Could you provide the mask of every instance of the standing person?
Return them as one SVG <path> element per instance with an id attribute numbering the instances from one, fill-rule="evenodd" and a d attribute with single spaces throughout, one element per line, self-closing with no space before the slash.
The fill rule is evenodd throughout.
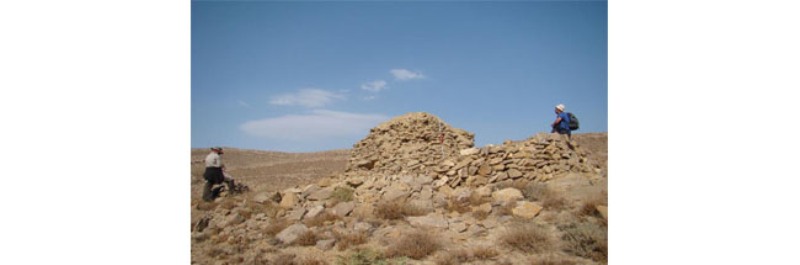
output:
<path id="1" fill-rule="evenodd" d="M 563 104 L 558 104 L 555 108 L 555 112 L 557 116 L 556 120 L 551 124 L 552 129 L 551 133 L 566 134 L 571 141 L 571 132 L 569 124 L 570 122 L 570 117 L 565 111 L 564 113 L 565 107 Z"/>
<path id="2" fill-rule="evenodd" d="M 205 159 L 205 164 L 206 168 L 204 174 L 204 178 L 206 181 L 203 191 L 203 200 L 208 201 L 214 200 L 213 199 L 212 189 L 215 184 L 220 184 L 225 181 L 230 191 L 234 191 L 234 180 L 222 172 L 225 168 L 221 155 L 224 154 L 222 147 L 211 147 L 212 152 L 207 155 Z"/>

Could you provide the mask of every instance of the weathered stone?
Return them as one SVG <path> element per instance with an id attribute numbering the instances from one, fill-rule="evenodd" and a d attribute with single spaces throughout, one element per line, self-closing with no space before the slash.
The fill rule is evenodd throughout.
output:
<path id="1" fill-rule="evenodd" d="M 486 177 L 479 175 L 475 175 L 477 176 L 472 176 L 468 177 L 467 182 L 467 186 L 474 187 L 485 185 L 489 182 L 488 181 Z"/>
<path id="2" fill-rule="evenodd" d="M 518 189 L 512 188 L 505 188 L 505 189 L 497 191 L 491 194 L 494 201 L 499 202 L 505 203 L 517 201 L 523 199 L 523 197 L 522 193 Z"/>
<path id="3" fill-rule="evenodd" d="M 317 190 L 309 195 L 307 199 L 311 201 L 320 201 L 329 199 L 333 193 L 333 187 L 328 187 L 326 188 Z"/>
<path id="4" fill-rule="evenodd" d="M 331 213 L 339 217 L 344 217 L 348 215 L 355 207 L 355 203 L 351 201 L 352 202 L 343 202 L 339 203 L 331 209 Z"/>
<path id="5" fill-rule="evenodd" d="M 399 199 L 403 199 L 409 196 L 410 193 L 405 191 L 400 190 L 395 188 L 389 188 L 383 195 L 383 199 L 387 201 L 393 201 Z"/>
<path id="6" fill-rule="evenodd" d="M 323 205 L 319 205 L 312 208 L 305 214 L 305 218 L 311 218 L 315 217 L 321 213 L 325 210 L 325 207 Z"/>
<path id="7" fill-rule="evenodd" d="M 438 188 L 444 186 L 450 180 L 449 177 L 445 176 L 444 176 L 433 182 L 433 186 L 434 188 Z"/>
<path id="8" fill-rule="evenodd" d="M 224 218 L 222 222 L 217 223 L 216 226 L 221 229 L 225 228 L 226 227 L 237 225 L 245 221 L 244 217 L 237 213 L 233 213 Z"/>
<path id="9" fill-rule="evenodd" d="M 608 207 L 606 206 L 601 205 L 597 205 L 595 208 L 601 215 L 604 219 L 608 220 Z"/>
<path id="10" fill-rule="evenodd" d="M 490 165 L 484 164 L 480 166 L 477 173 L 482 176 L 488 176 L 492 173 L 492 169 Z"/>
<path id="11" fill-rule="evenodd" d="M 327 187 L 331 185 L 332 183 L 331 179 L 329 178 L 321 178 L 317 183 L 318 186 L 323 187 Z"/>
<path id="12" fill-rule="evenodd" d="M 544 208 L 537 203 L 525 201 L 518 202 L 516 207 L 511 210 L 514 216 L 523 218 L 530 219 L 536 216 Z"/>
<path id="13" fill-rule="evenodd" d="M 289 212 L 284 218 L 287 220 L 292 221 L 298 221 L 302 219 L 306 212 L 306 209 L 302 208 L 300 208 Z"/>
<path id="14" fill-rule="evenodd" d="M 468 228 L 469 227 L 466 223 L 462 222 L 457 222 L 459 223 L 452 223 L 449 225 L 449 229 L 456 232 L 461 233 L 465 232 Z"/>
<path id="15" fill-rule="evenodd" d="M 501 157 L 496 157 L 489 160 L 489 162 L 490 165 L 497 165 L 504 161 L 502 160 L 505 158 Z"/>
<path id="16" fill-rule="evenodd" d="M 293 243 L 297 238 L 309 229 L 303 224 L 295 224 L 286 228 L 279 233 L 275 237 L 281 242 L 288 245 Z"/>
<path id="17" fill-rule="evenodd" d="M 281 200 L 281 195 L 277 192 L 260 192 L 253 197 L 253 201 L 260 203 L 264 203 L 269 201 L 278 202 Z"/>
<path id="18" fill-rule="evenodd" d="M 515 179 L 522 177 L 523 173 L 516 169 L 511 169 L 507 171 L 510 178 Z"/>
<path id="19" fill-rule="evenodd" d="M 316 248 L 317 248 L 324 251 L 330 250 L 333 247 L 336 240 L 334 239 L 327 239 L 323 240 L 318 240 L 316 244 Z"/>
<path id="20" fill-rule="evenodd" d="M 372 229 L 372 225 L 370 223 L 364 222 L 358 222 L 353 225 L 353 230 L 355 230 L 357 232 L 367 232 L 371 230 Z"/>
<path id="21" fill-rule="evenodd" d="M 440 214 L 435 213 L 431 213 L 425 216 L 413 217 L 406 217 L 406 219 L 413 227 L 422 228 L 431 228 L 448 229 L 448 223 L 446 218 Z"/>
<path id="22" fill-rule="evenodd" d="M 491 203 L 487 203 L 484 203 L 478 206 L 473 206 L 471 211 L 485 214 L 487 214 L 491 213 L 492 209 L 492 207 Z"/>
<path id="23" fill-rule="evenodd" d="M 476 148 L 472 147 L 474 148 L 469 148 L 460 150 L 460 155 L 465 156 L 474 155 L 479 153 L 480 151 L 480 149 Z"/>
<path id="24" fill-rule="evenodd" d="M 363 184 L 364 183 L 363 179 L 359 178 L 351 178 L 347 180 L 347 184 L 352 187 L 357 187 Z"/>
<path id="25" fill-rule="evenodd" d="M 455 166 L 455 162 L 454 161 L 450 159 L 445 159 L 447 160 L 441 161 L 443 162 L 439 164 L 442 166 L 444 166 L 450 168 L 448 167 L 452 167 Z"/>
<path id="26" fill-rule="evenodd" d="M 298 203 L 299 199 L 296 193 L 290 192 L 283 194 L 280 204 L 279 204 L 281 208 L 288 209 L 293 207 Z"/>
<path id="27" fill-rule="evenodd" d="M 500 172 L 495 175 L 496 177 L 496 181 L 502 181 L 508 179 L 508 173 L 506 172 Z"/>

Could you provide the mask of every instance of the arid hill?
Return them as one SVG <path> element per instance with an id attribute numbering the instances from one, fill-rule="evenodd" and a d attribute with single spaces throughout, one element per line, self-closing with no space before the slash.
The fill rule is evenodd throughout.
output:
<path id="1" fill-rule="evenodd" d="M 408 113 L 375 127 L 368 136 L 354 145 L 354 149 L 298 154 L 226 148 L 224 158 L 231 175 L 251 188 L 250 192 L 233 195 L 226 194 L 210 203 L 200 201 L 203 167 L 202 160 L 209 150 L 192 150 L 192 264 L 607 264 L 607 133 L 575 134 L 571 142 L 560 136 L 545 133 L 535 134 L 527 139 L 480 147 L 472 147 L 472 133 L 452 127 L 428 113 Z"/>

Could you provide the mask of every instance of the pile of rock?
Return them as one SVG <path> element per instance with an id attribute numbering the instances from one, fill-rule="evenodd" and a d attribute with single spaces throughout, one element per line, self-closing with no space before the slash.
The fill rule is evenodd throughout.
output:
<path id="1" fill-rule="evenodd" d="M 572 172 L 591 172 L 596 166 L 588 161 L 586 152 L 581 149 L 576 143 L 568 141 L 564 136 L 552 134 L 541 133 L 521 142 L 506 141 L 503 145 L 464 149 L 460 151 L 460 155 L 446 159 L 431 169 L 437 187 L 447 184 L 452 187 L 464 185 L 476 187 L 492 183 L 521 179 L 541 181 L 547 181 L 557 176 Z"/>
<path id="2" fill-rule="evenodd" d="M 363 175 L 367 170 L 372 175 L 398 175 L 427 176 L 434 180 L 434 186 L 438 187 L 446 184 L 454 188 L 463 185 L 475 187 L 491 183 L 520 179 L 546 181 L 562 173 L 571 172 L 590 172 L 594 166 L 589 164 L 585 152 L 561 135 L 541 133 L 521 142 L 506 141 L 503 145 L 474 148 L 474 134 L 461 129 L 453 128 L 443 122 L 436 116 L 426 113 L 409 113 L 386 122 L 372 129 L 369 135 L 354 146 L 347 170 L 348 176 Z"/>
<path id="3" fill-rule="evenodd" d="M 392 174 L 411 174 L 423 172 L 427 168 L 435 166 L 445 158 L 457 156 L 460 150 L 474 147 L 474 134 L 461 129 L 451 127 L 436 116 L 426 113 L 418 112 L 405 114 L 383 123 L 372 129 L 368 136 L 354 145 L 348 165 L 347 172 L 368 171 L 373 173 Z"/>

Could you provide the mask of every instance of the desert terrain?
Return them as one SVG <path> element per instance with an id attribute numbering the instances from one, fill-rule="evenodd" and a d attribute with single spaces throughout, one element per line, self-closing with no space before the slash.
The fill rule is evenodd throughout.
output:
<path id="1" fill-rule="evenodd" d="M 225 148 L 223 157 L 228 173 L 250 190 L 236 195 L 225 192 L 213 202 L 203 202 L 201 198 L 204 166 L 202 161 L 209 149 L 191 149 L 191 264 L 606 264 L 608 260 L 607 232 L 608 204 L 607 133 L 576 133 L 570 142 L 558 135 L 536 133 L 527 138 L 479 147 L 474 146 L 472 133 L 448 125 L 435 116 L 425 113 L 408 113 L 377 126 L 351 149 L 309 153 L 289 153 Z"/>

